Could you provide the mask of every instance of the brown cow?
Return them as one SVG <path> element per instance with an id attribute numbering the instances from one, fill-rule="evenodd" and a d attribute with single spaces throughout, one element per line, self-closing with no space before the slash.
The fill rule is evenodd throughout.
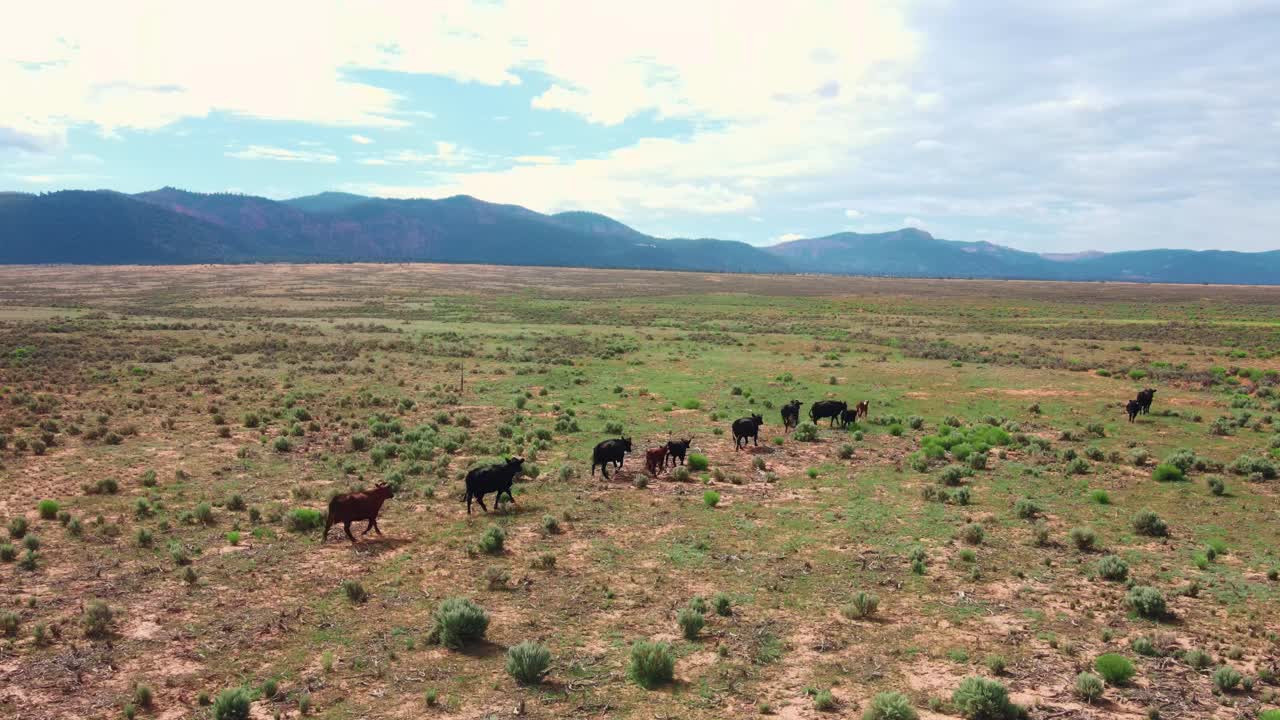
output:
<path id="1" fill-rule="evenodd" d="M 657 477 L 661 469 L 665 468 L 668 452 L 668 448 L 665 444 L 656 448 L 651 448 L 646 451 L 646 469 L 653 477 Z"/>
<path id="2" fill-rule="evenodd" d="M 855 407 L 855 413 L 854 418 L 855 422 L 860 416 L 864 421 L 867 417 L 869 412 L 869 402 L 866 400 L 862 400 L 857 403 Z"/>
<path id="3" fill-rule="evenodd" d="M 367 520 L 368 524 L 361 535 L 367 534 L 371 528 L 379 535 L 383 535 L 377 525 L 377 517 L 383 502 L 393 496 L 393 489 L 384 483 L 378 483 L 374 489 L 346 494 L 337 495 L 330 501 L 322 543 L 326 541 L 331 525 L 342 522 L 345 533 L 352 543 L 357 542 L 349 529 L 353 521 Z"/>

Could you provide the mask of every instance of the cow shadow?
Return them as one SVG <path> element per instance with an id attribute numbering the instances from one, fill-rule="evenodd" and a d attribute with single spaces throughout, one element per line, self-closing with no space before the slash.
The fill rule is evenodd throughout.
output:
<path id="1" fill-rule="evenodd" d="M 479 659 L 487 659 L 505 655 L 507 648 L 499 644 L 486 639 L 482 639 L 469 642 L 457 651 L 460 654 Z"/>
<path id="2" fill-rule="evenodd" d="M 411 543 L 411 539 L 385 536 L 365 536 L 353 545 L 343 536 L 343 542 L 358 554 L 366 556 L 376 557 L 396 550 Z"/>

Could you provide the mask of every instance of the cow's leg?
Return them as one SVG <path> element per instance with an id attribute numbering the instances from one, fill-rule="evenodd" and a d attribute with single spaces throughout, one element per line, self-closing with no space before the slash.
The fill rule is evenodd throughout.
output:
<path id="1" fill-rule="evenodd" d="M 372 522 L 373 529 L 379 536 L 383 535 L 377 522 L 377 518 L 375 517 Z"/>
<path id="2" fill-rule="evenodd" d="M 753 436 L 753 445 L 757 446 L 758 448 L 758 435 L 754 435 L 756 436 Z"/>
<path id="3" fill-rule="evenodd" d="M 373 527 L 374 523 L 374 519 L 370 518 L 367 523 L 366 528 L 362 532 L 362 536 L 367 534 Z"/>
<path id="4" fill-rule="evenodd" d="M 326 518 L 324 533 L 321 540 L 321 544 L 324 544 L 327 540 L 327 536 L 330 529 L 333 523 L 333 519 L 331 515 L 327 515 Z"/>
<path id="5" fill-rule="evenodd" d="M 357 542 L 356 538 L 352 534 L 350 529 L 352 522 L 351 520 L 343 520 L 344 527 L 344 531 L 350 540 L 353 544 Z"/>
<path id="6" fill-rule="evenodd" d="M 476 500 L 479 504 L 483 511 L 487 514 L 488 510 L 483 500 L 483 494 L 481 494 L 476 496 Z M 496 502 L 495 505 L 496 508 Z"/>
<path id="7" fill-rule="evenodd" d="M 507 488 L 505 491 L 511 503 L 515 504 L 514 497 L 512 493 L 511 488 Z"/>

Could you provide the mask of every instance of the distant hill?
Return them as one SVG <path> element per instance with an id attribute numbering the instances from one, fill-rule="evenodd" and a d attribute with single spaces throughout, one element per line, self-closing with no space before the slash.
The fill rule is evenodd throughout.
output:
<path id="1" fill-rule="evenodd" d="M 418 261 L 686 270 L 721 272 L 861 274 L 891 276 L 1201 283 L 1280 284 L 1280 251 L 1253 253 L 1222 251 L 1159 250 L 1109 253 L 1034 254 L 988 243 L 948 241 L 914 228 L 874 234 L 844 233 L 791 241 L 764 248 L 734 241 L 652 237 L 606 216 L 589 212 L 538 213 L 520 206 L 489 203 L 469 196 L 402 200 L 329 192 L 282 201 L 229 193 L 201 194 L 168 187 L 131 196 L 110 191 L 64 191 L 37 195 L 0 192 L 0 263 L 170 264 L 224 262 Z"/>

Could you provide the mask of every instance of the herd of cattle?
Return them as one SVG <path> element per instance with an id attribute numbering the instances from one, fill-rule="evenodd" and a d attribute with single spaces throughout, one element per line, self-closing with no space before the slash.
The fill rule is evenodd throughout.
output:
<path id="1" fill-rule="evenodd" d="M 333 524 L 342 523 L 347 537 L 354 543 L 356 539 L 349 530 L 352 522 L 364 520 L 368 523 L 362 534 L 367 534 L 371 529 L 381 535 L 377 522 L 377 516 L 384 501 L 393 497 L 393 487 L 380 483 L 374 489 L 336 496 L 330 501 L 322 541 L 326 540 Z M 466 473 L 464 498 L 467 505 L 467 513 L 471 515 L 473 499 L 488 513 L 483 497 L 494 492 L 496 508 L 504 493 L 513 504 L 512 485 L 523 469 L 524 458 L 514 457 L 497 464 L 477 467 Z M 868 416 L 869 404 L 865 399 L 851 407 L 844 401 L 822 400 L 812 404 L 808 414 L 813 423 L 829 418 L 831 426 L 845 427 Z M 669 440 L 645 452 L 646 471 L 655 477 L 666 468 L 684 464 L 692 439 Z M 591 475 L 599 468 L 604 478 L 609 479 L 608 468 L 621 469 L 626 455 L 633 450 L 631 438 L 621 437 L 602 441 L 593 448 Z M 753 414 L 733 421 L 731 425 L 736 451 L 746 447 L 748 440 L 758 447 L 759 428 L 765 423 L 761 415 Z M 1125 405 L 1129 421 L 1134 422 L 1137 414 L 1149 414 L 1156 390 L 1147 387 Z M 793 400 L 780 408 L 784 434 L 799 426 L 801 402 Z"/>

